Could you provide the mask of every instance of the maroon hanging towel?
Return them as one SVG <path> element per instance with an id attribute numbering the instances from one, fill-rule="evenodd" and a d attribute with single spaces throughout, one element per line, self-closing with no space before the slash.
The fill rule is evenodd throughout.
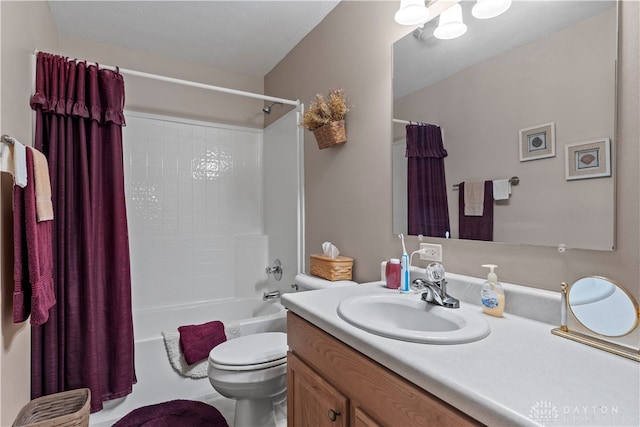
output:
<path id="1" fill-rule="evenodd" d="M 13 304 L 13 321 L 16 323 L 25 321 L 29 316 L 31 325 L 43 325 L 49 318 L 49 310 L 56 302 L 54 291 L 52 241 L 52 221 L 37 222 L 37 215 L 34 173 L 34 159 L 31 146 L 26 148 L 26 165 L 28 180 L 24 189 L 18 186 L 14 186 L 14 212 L 13 221 L 14 243 L 14 281 Z"/>

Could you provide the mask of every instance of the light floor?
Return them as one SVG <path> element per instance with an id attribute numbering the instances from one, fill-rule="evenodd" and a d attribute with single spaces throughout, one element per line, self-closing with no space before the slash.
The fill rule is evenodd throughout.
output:
<path id="1" fill-rule="evenodd" d="M 195 399 L 209 404 L 217 408 L 227 421 L 230 427 L 234 427 L 235 400 L 226 398 L 217 394 L 214 394 L 206 396 L 199 399 Z M 287 402 L 285 401 L 275 406 L 275 410 L 277 427 L 287 427 L 287 422 L 286 418 L 287 410 Z M 117 419 L 115 420 L 107 421 L 96 424 L 90 424 L 90 427 L 110 427 L 118 421 Z"/>

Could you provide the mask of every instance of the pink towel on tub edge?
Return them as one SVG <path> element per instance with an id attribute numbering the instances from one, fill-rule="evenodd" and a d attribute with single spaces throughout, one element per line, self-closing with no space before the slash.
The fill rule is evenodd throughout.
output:
<path id="1" fill-rule="evenodd" d="M 226 341 L 226 337 L 224 328 L 224 324 L 220 321 L 212 321 L 202 324 L 181 326 L 177 329 L 180 334 L 180 348 L 187 363 L 190 365 L 207 358 L 211 350 L 216 346 Z"/>

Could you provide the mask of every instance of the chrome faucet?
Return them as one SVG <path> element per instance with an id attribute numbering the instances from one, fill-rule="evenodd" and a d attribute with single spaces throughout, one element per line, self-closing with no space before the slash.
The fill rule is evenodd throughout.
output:
<path id="1" fill-rule="evenodd" d="M 412 283 L 415 287 L 424 289 L 427 291 L 421 294 L 421 299 L 425 302 L 449 308 L 459 308 L 459 300 L 454 298 L 447 294 L 446 289 L 446 281 L 444 278 L 444 267 L 439 263 L 432 263 L 427 268 L 427 280 L 416 278 Z"/>
<path id="2" fill-rule="evenodd" d="M 279 290 L 275 290 L 275 291 L 268 292 L 264 292 L 263 295 L 263 300 L 266 301 L 271 299 L 275 299 L 280 297 L 281 295 Z"/>

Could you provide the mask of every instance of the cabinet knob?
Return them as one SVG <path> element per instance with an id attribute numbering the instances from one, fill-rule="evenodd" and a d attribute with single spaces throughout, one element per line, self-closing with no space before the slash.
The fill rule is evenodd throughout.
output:
<path id="1" fill-rule="evenodd" d="M 340 411 L 332 409 L 331 408 L 328 412 L 328 416 L 329 418 L 332 422 L 335 421 L 338 416 L 341 415 Z"/>

